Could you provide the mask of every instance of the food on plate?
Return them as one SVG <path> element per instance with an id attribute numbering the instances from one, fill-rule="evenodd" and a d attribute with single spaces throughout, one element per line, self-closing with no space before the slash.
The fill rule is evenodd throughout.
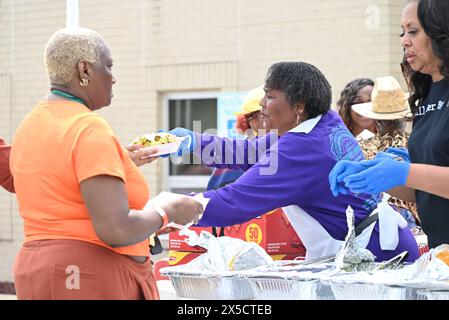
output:
<path id="1" fill-rule="evenodd" d="M 135 138 L 137 139 L 133 140 L 132 144 L 140 144 L 145 147 L 165 144 L 172 143 L 177 141 L 177 136 L 174 135 L 169 133 L 163 132 L 158 132 L 160 133 L 146 134 L 143 135 L 139 138 Z"/>

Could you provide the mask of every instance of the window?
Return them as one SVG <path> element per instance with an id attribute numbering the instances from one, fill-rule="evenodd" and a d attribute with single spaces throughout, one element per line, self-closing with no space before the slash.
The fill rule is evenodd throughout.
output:
<path id="1" fill-rule="evenodd" d="M 164 120 L 165 128 L 172 129 L 176 127 L 183 127 L 192 130 L 204 132 L 205 130 L 217 128 L 217 93 L 211 92 L 198 92 L 193 93 L 182 93 L 170 94 L 165 97 L 164 109 Z M 192 154 L 189 154 L 180 159 L 175 158 L 163 163 L 165 166 L 164 189 L 173 192 L 187 194 L 191 192 L 201 192 L 205 190 L 210 176 L 213 170 L 200 164 L 200 160 Z"/>

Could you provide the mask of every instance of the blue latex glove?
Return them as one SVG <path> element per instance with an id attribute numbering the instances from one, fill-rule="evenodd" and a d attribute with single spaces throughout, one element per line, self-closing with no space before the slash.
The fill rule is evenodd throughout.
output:
<path id="1" fill-rule="evenodd" d="M 410 159 L 410 157 L 407 149 L 405 148 L 397 147 L 399 148 L 393 148 L 391 147 L 386 150 L 387 153 L 393 154 L 400 157 L 404 159 L 404 161 L 411 162 Z"/>
<path id="2" fill-rule="evenodd" d="M 375 157 L 375 159 L 390 159 L 394 160 L 398 158 L 399 157 L 395 154 L 386 152 L 378 152 Z"/>
<path id="3" fill-rule="evenodd" d="M 177 152 L 177 156 L 179 157 L 185 154 L 190 153 L 193 151 L 196 146 L 197 143 L 195 134 L 190 130 L 183 128 L 178 127 L 169 131 L 169 133 L 174 135 L 178 137 L 187 137 L 181 144 Z"/>
<path id="4" fill-rule="evenodd" d="M 351 192 L 356 193 L 377 194 L 398 186 L 405 185 L 410 169 L 410 163 L 406 161 L 399 161 L 388 158 L 379 158 L 372 160 L 363 162 L 364 166 L 367 166 L 366 170 L 360 172 L 352 175 L 347 176 L 343 179 L 346 188 L 348 188 Z"/>
<path id="5" fill-rule="evenodd" d="M 366 170 L 369 166 L 365 165 L 366 161 L 357 162 L 359 161 L 340 160 L 342 161 L 337 162 L 334 167 L 331 171 L 328 178 L 329 180 L 330 188 L 332 193 L 335 197 L 339 194 L 348 195 L 349 191 L 345 186 L 343 181 L 346 177 Z"/>
<path id="6" fill-rule="evenodd" d="M 376 155 L 375 159 L 384 159 L 403 160 L 409 162 L 411 162 L 410 161 L 407 149 L 403 148 L 389 148 L 384 152 L 378 152 Z"/>

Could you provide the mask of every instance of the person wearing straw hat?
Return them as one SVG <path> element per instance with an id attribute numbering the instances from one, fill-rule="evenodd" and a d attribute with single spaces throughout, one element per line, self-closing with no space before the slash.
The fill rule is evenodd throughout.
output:
<path id="1" fill-rule="evenodd" d="M 411 112 L 407 100 L 407 94 L 402 89 L 397 80 L 393 76 L 377 77 L 371 94 L 371 102 L 360 103 L 352 105 L 352 109 L 360 115 L 375 120 L 392 120 L 403 119 Z"/>
<path id="2" fill-rule="evenodd" d="M 407 148 L 409 135 L 404 129 L 406 116 L 410 116 L 410 109 L 406 98 L 407 94 L 403 91 L 398 82 L 393 76 L 387 76 L 376 79 L 370 102 L 352 105 L 352 110 L 358 114 L 364 117 L 375 120 L 377 128 L 377 134 L 370 138 L 358 142 L 367 160 L 374 159 L 379 152 L 384 152 L 391 148 Z M 416 207 L 414 203 L 404 201 L 397 198 L 391 197 L 388 202 L 396 208 L 407 221 L 409 228 L 415 228 L 419 223 L 419 219 Z"/>
<path id="3" fill-rule="evenodd" d="M 411 94 L 408 100 L 413 113 L 413 127 L 409 140 L 408 153 L 403 150 L 391 149 L 386 153 L 379 153 L 375 159 L 363 162 L 339 161 L 329 175 L 331 191 L 335 196 L 351 192 L 369 194 L 385 191 L 401 199 L 416 202 L 423 230 L 428 237 L 429 249 L 449 242 L 449 129 L 449 0 L 412 0 L 407 3 L 402 12 L 401 27 L 403 32 L 400 36 L 405 58 L 401 66 Z"/>
<path id="4" fill-rule="evenodd" d="M 369 139 L 359 142 L 365 155 L 365 159 L 372 159 L 380 151 L 385 151 L 390 147 L 398 147 L 407 148 L 408 135 L 404 130 L 406 117 L 411 115 L 409 106 L 407 100 L 407 94 L 403 91 L 395 77 L 389 76 L 377 78 L 371 96 L 371 101 L 369 102 L 352 105 L 352 110 L 356 113 L 364 117 L 375 120 L 378 134 Z"/>

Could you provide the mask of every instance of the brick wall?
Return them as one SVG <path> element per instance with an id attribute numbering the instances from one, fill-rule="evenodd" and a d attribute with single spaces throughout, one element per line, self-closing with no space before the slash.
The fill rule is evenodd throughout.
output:
<path id="1" fill-rule="evenodd" d="M 392 74 L 400 78 L 398 64 L 402 56 L 398 37 L 400 13 L 405 0 L 324 0 L 320 1 L 286 0 L 275 3 L 271 0 L 95 0 L 80 0 L 80 25 L 94 29 L 103 35 L 111 47 L 114 60 L 114 73 L 117 79 L 112 106 L 99 111 L 111 124 L 124 145 L 141 133 L 153 131 L 162 126 L 161 97 L 168 92 L 199 90 L 232 91 L 247 90 L 262 83 L 268 67 L 274 62 L 284 60 L 301 60 L 313 63 L 326 74 L 333 87 L 334 102 L 346 83 L 354 78 L 363 76 L 372 77 Z M 48 90 L 48 82 L 42 61 L 44 47 L 51 33 L 65 25 L 65 0 L 0 0 L 0 135 L 11 141 L 15 129 L 22 118 Z M 23 239 L 21 221 L 14 196 L 0 191 L 0 281 L 11 281 L 14 257 Z M 142 168 L 154 194 L 161 190 L 163 179 L 159 164 Z"/>
<path id="2" fill-rule="evenodd" d="M 39 0 L 35 1 L 27 0 L 0 0 L 0 106 L 1 118 L 0 135 L 11 142 L 16 127 L 25 114 L 32 108 L 36 101 L 48 91 L 48 82 L 43 64 L 43 51 L 47 40 L 53 31 L 65 25 L 65 1 Z M 15 196 L 8 194 L 2 189 L 0 193 L 0 281 L 11 281 L 13 264 L 17 251 L 23 240 L 23 232 L 22 221 L 18 214 Z"/>

